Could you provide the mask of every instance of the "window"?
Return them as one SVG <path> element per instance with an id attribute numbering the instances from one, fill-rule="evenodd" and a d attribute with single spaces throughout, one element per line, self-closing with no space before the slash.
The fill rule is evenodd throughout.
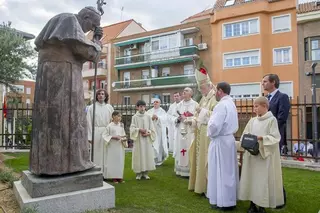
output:
<path id="1" fill-rule="evenodd" d="M 184 68 L 184 75 L 193 75 L 194 73 L 194 69 L 193 65 L 185 65 Z"/>
<path id="2" fill-rule="evenodd" d="M 231 85 L 231 91 L 230 96 L 234 98 L 235 99 L 250 99 L 255 98 L 260 96 L 261 92 L 261 87 L 260 83 L 250 83 L 248 84 L 239 84 Z"/>
<path id="3" fill-rule="evenodd" d="M 257 18 L 255 19 L 253 19 L 239 22 L 233 23 L 229 23 L 223 24 L 223 29 L 224 33 L 223 37 L 226 38 L 236 37 L 241 36 L 245 36 L 259 33 L 259 19 Z"/>
<path id="4" fill-rule="evenodd" d="M 146 102 L 146 104 L 150 104 L 150 95 L 142 95 L 142 100 Z"/>
<path id="5" fill-rule="evenodd" d="M 274 33 L 278 33 L 291 31 L 291 15 L 289 14 L 285 14 L 287 15 L 276 16 L 272 17 L 272 32 Z"/>
<path id="6" fill-rule="evenodd" d="M 260 65 L 260 50 L 251 50 L 249 51 L 238 52 L 232 53 L 225 53 L 224 56 L 224 68 L 232 68 L 250 66 L 255 66 Z"/>
<path id="7" fill-rule="evenodd" d="M 293 90 L 293 82 L 280 82 L 279 89 L 281 92 L 286 93 L 289 97 L 289 98 L 291 97 L 292 98 L 294 97 Z"/>
<path id="8" fill-rule="evenodd" d="M 288 64 L 292 63 L 292 48 L 290 47 L 285 47 L 283 48 L 277 48 L 273 49 L 273 64 L 275 65 Z"/>
<path id="9" fill-rule="evenodd" d="M 100 88 L 103 89 L 105 88 L 105 80 L 101 81 L 100 82 Z"/>
<path id="10" fill-rule="evenodd" d="M 305 41 L 305 58 L 306 62 L 308 60 L 316 61 L 314 60 L 320 60 L 320 37 L 313 37 L 309 38 L 306 38 Z"/>
<path id="11" fill-rule="evenodd" d="M 123 101 L 124 105 L 130 105 L 130 96 L 124 96 L 123 99 L 124 97 Z"/>
<path id="12" fill-rule="evenodd" d="M 193 38 L 185 38 L 184 41 L 184 45 L 187 46 L 192 46 L 193 44 Z"/>
<path id="13" fill-rule="evenodd" d="M 170 93 L 165 93 L 164 92 L 163 97 L 162 103 L 165 104 L 169 104 L 170 102 Z"/>
<path id="14" fill-rule="evenodd" d="M 124 72 L 123 78 L 124 78 L 123 82 L 124 80 L 124 86 L 125 88 L 129 88 L 130 86 L 130 72 Z"/>
<path id="15" fill-rule="evenodd" d="M 26 88 L 26 94 L 30 95 L 31 93 L 31 88 Z"/>
<path id="16" fill-rule="evenodd" d="M 99 61 L 97 67 L 100 68 L 106 69 L 107 67 L 106 63 L 106 59 L 103 59 Z"/>
<path id="17" fill-rule="evenodd" d="M 169 76 L 170 74 L 170 67 L 164 67 L 166 68 L 162 68 L 162 76 Z"/>
<path id="18" fill-rule="evenodd" d="M 234 5 L 235 1 L 236 0 L 227 0 L 225 4 L 226 8 L 228 6 Z"/>
<path id="19" fill-rule="evenodd" d="M 26 104 L 30 104 L 31 103 L 30 99 L 26 99 Z"/>
<path id="20" fill-rule="evenodd" d="M 149 86 L 151 85 L 150 75 L 150 71 L 148 70 L 142 70 L 142 79 L 145 79 L 144 84 L 144 85 Z"/>
<path id="21" fill-rule="evenodd" d="M 151 44 L 152 48 L 152 51 L 166 50 L 167 49 L 174 48 L 178 46 L 177 34 L 175 32 L 175 34 L 160 36 L 161 37 L 156 37 L 152 38 L 152 42 Z"/>

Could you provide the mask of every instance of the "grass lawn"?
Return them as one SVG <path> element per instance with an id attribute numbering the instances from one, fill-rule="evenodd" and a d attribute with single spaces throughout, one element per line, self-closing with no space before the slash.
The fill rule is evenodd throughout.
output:
<path id="1" fill-rule="evenodd" d="M 195 213 L 218 212 L 211 209 L 207 199 L 187 190 L 188 179 L 177 177 L 173 171 L 174 161 L 170 157 L 162 166 L 158 167 L 156 171 L 150 173 L 151 180 L 143 180 L 139 181 L 135 180 L 135 175 L 131 169 L 131 153 L 127 153 L 124 178 L 127 183 L 115 185 L 116 193 L 116 212 L 123 213 L 180 213 Z M 320 209 L 320 172 L 315 172 L 295 169 L 283 168 L 283 172 L 284 182 L 287 193 L 287 206 L 281 210 L 267 210 L 267 212 L 292 213 L 317 213 Z M 10 154 L 10 156 L 15 156 L 15 159 L 9 159 L 5 161 L 6 166 L 13 167 L 16 172 L 28 169 L 28 154 L 22 153 Z M 237 210 L 232 212 L 246 213 L 249 204 L 248 202 L 239 201 L 237 205 Z"/>

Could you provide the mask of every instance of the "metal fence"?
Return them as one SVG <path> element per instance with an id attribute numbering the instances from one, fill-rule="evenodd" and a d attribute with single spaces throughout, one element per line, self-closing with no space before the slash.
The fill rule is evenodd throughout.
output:
<path id="1" fill-rule="evenodd" d="M 320 155 L 316 153 L 316 147 L 320 152 L 320 139 L 313 140 L 312 119 L 312 104 L 307 102 L 305 97 L 301 102 L 298 97 L 295 100 L 291 100 L 291 107 L 289 117 L 287 123 L 287 136 L 288 152 L 281 154 L 284 156 L 302 159 L 306 160 L 310 159 L 314 160 L 318 160 Z M 7 149 L 29 149 L 31 144 L 32 118 L 32 106 L 28 105 L 17 104 L 15 105 L 8 105 L 5 110 L 1 106 L 0 111 L 0 147 Z M 245 99 L 247 100 L 235 100 L 239 115 L 239 129 L 236 134 L 236 138 L 239 139 L 247 123 L 253 115 L 253 100 Z M 113 106 L 114 110 L 119 111 L 122 115 L 122 121 L 124 124 L 126 133 L 129 135 L 129 129 L 132 117 L 137 112 L 135 105 L 130 105 L 114 104 Z M 170 104 L 160 105 L 166 112 L 169 108 Z M 317 115 L 320 121 L 320 115 L 319 111 L 320 103 L 316 104 L 318 111 Z M 147 110 L 153 107 L 152 105 L 148 105 Z M 6 113 L 6 119 L 4 119 L 3 113 Z M 318 125 L 318 133 L 320 129 L 320 123 Z"/>

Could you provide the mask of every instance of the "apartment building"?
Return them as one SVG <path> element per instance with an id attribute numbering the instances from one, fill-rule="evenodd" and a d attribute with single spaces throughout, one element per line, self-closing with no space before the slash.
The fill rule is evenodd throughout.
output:
<path id="1" fill-rule="evenodd" d="M 232 84 L 232 90 L 231 95 L 236 99 L 256 98 L 263 93 L 260 83 L 262 78 L 265 74 L 272 73 L 278 74 L 281 80 L 280 89 L 295 100 L 299 93 L 298 47 L 297 42 L 296 0 L 217 0 L 213 10 L 213 15 L 211 16 L 213 45 L 214 49 L 212 56 L 213 68 L 211 74 L 213 82 L 226 81 Z"/>
<path id="2" fill-rule="evenodd" d="M 13 104 L 24 104 L 26 107 L 26 103 L 27 104 L 31 106 L 34 102 L 35 82 L 34 80 L 30 79 L 24 79 L 26 80 L 21 80 L 16 82 L 12 85 L 14 89 L 9 89 L 11 88 L 7 87 L 5 95 L 7 103 L 8 104 L 12 103 Z"/>
<path id="3" fill-rule="evenodd" d="M 103 27 L 103 37 L 101 40 L 103 47 L 101 54 L 100 60 L 97 65 L 97 78 L 96 85 L 97 89 L 103 88 L 110 92 L 110 87 L 108 87 L 108 83 L 110 85 L 110 81 L 107 77 L 108 70 L 112 70 L 111 55 L 113 55 L 109 53 L 113 52 L 114 47 L 111 41 L 112 39 L 126 36 L 138 33 L 145 32 L 146 31 L 141 24 L 136 22 L 136 21 L 132 19 L 118 23 L 117 23 Z M 95 64 L 91 62 L 86 62 L 83 67 L 82 75 L 83 77 L 84 96 L 86 101 L 89 103 L 92 99 L 93 95 L 94 79 Z M 86 37 L 91 40 L 94 34 L 91 31 Z"/>
<path id="4" fill-rule="evenodd" d="M 312 76 L 308 75 L 307 77 L 306 73 L 311 73 L 312 71 L 311 65 L 315 62 L 319 63 L 320 57 L 320 2 L 316 1 L 310 1 L 310 2 L 299 4 L 297 8 L 298 37 L 299 61 L 299 67 L 300 89 L 299 93 L 300 101 L 310 103 L 312 102 L 312 94 L 311 90 L 312 86 Z M 312 107 L 308 106 L 303 113 L 306 113 L 301 118 L 306 125 L 301 127 L 301 136 L 308 138 L 312 138 L 313 134 L 312 129 Z M 320 94 L 320 64 L 318 64 L 316 68 L 316 86 L 317 94 Z M 317 103 L 319 103 L 319 95 L 317 98 Z M 319 113 L 318 115 L 318 121 L 320 120 Z M 318 123 L 318 128 L 320 126 Z"/>
<path id="5" fill-rule="evenodd" d="M 137 34 L 113 40 L 116 50 L 114 54 L 115 59 L 114 64 L 114 68 L 110 74 L 112 81 L 112 90 L 111 103 L 126 104 L 135 104 L 137 100 L 141 99 L 149 103 L 156 97 L 161 99 L 163 103 L 172 103 L 173 99 L 173 93 L 182 91 L 184 87 L 195 87 L 196 83 L 195 78 L 195 65 L 200 58 L 208 69 L 211 69 L 211 27 L 209 18 L 191 21 L 192 17 L 187 23 Z"/>

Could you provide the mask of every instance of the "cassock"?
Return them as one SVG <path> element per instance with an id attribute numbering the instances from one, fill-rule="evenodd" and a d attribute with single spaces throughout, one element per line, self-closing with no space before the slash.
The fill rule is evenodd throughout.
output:
<path id="1" fill-rule="evenodd" d="M 132 121 L 130 127 L 130 138 L 134 141 L 132 153 L 132 167 L 133 171 L 137 174 L 144 172 L 155 170 L 154 154 L 153 143 L 155 141 L 156 135 L 153 123 L 151 116 L 146 113 L 142 114 L 138 112 L 132 117 Z M 143 137 L 139 131 L 139 129 L 144 129 L 151 134 L 149 135 L 151 136 Z"/>
<path id="2" fill-rule="evenodd" d="M 154 127 L 156 132 L 156 135 L 155 140 L 153 144 L 155 155 L 155 159 L 156 165 L 160 165 L 167 159 L 168 155 L 168 147 L 166 130 L 167 126 L 167 115 L 165 111 L 160 106 L 158 109 L 152 108 L 146 112 L 151 116 L 156 115 L 157 115 L 158 119 L 153 120 Z"/>
<path id="3" fill-rule="evenodd" d="M 75 14 L 63 13 L 51 18 L 35 40 L 36 49 L 39 51 L 38 58 L 37 74 L 35 86 L 34 105 L 32 116 L 32 143 L 30 153 L 30 171 L 37 175 L 59 175 L 83 171 L 95 166 L 90 160 L 87 138 L 87 127 L 86 116 L 84 110 L 85 106 L 82 79 L 82 66 L 85 61 L 96 61 L 100 56 L 101 48 L 97 45 L 87 39 L 81 27 Z"/>
<path id="4" fill-rule="evenodd" d="M 175 139 L 177 130 L 175 122 L 178 116 L 177 111 L 177 107 L 178 103 L 174 102 L 174 103 L 170 105 L 168 112 L 167 110 L 168 124 L 168 142 L 169 146 L 168 149 L 171 153 L 172 151 L 174 156 L 175 154 L 175 147 L 176 141 L 175 143 L 176 137 Z"/>
<path id="5" fill-rule="evenodd" d="M 224 96 L 215 107 L 208 123 L 208 136 L 211 142 L 210 142 L 208 154 L 208 179 L 207 196 L 211 205 L 216 205 L 219 207 L 230 207 L 236 205 L 237 195 L 237 188 L 239 179 L 238 172 L 237 152 L 236 148 L 234 135 L 238 129 L 238 117 L 237 110 L 232 98 L 229 96 Z"/>
<path id="6" fill-rule="evenodd" d="M 196 108 L 198 107 L 198 103 L 191 99 L 191 100 L 187 101 L 183 100 L 178 104 L 177 109 L 181 115 L 185 115 L 187 117 L 185 121 L 186 122 L 183 122 L 177 123 L 176 142 L 176 148 L 174 156 L 175 158 L 175 171 L 177 175 L 182 175 L 180 176 L 188 177 L 189 175 L 189 150 L 191 145 L 194 140 L 194 134 L 195 128 L 191 126 L 193 125 L 187 123 L 188 121 L 192 122 L 193 119 L 196 112 Z"/>
<path id="7" fill-rule="evenodd" d="M 242 134 L 250 133 L 251 134 L 263 137 L 263 141 L 259 141 L 259 154 L 255 156 L 246 151 L 243 156 L 243 164 L 241 174 L 239 197 L 240 200 L 249 200 L 259 206 L 267 208 L 273 208 L 284 204 L 283 190 L 282 173 L 281 162 L 279 148 L 280 134 L 278 128 L 277 120 L 269 110 L 264 116 L 251 118 Z"/>
<path id="8" fill-rule="evenodd" d="M 95 132 L 94 139 L 94 157 L 93 161 L 94 163 L 102 168 L 102 172 L 105 174 L 104 170 L 105 164 L 107 164 L 105 156 L 106 152 L 106 148 L 104 145 L 104 141 L 102 137 L 102 134 L 108 125 L 111 121 L 112 117 L 112 114 L 114 110 L 112 106 L 109 104 L 96 102 L 95 115 L 95 129 L 94 134 Z M 92 132 L 93 110 L 93 105 L 90 105 L 88 111 L 87 115 L 88 129 L 88 136 L 87 140 L 92 140 Z"/>
<path id="9" fill-rule="evenodd" d="M 206 192 L 207 188 L 207 169 L 208 149 L 210 140 L 207 136 L 207 125 L 210 117 L 214 108 L 217 103 L 215 95 L 215 89 L 212 89 L 207 95 L 201 98 L 199 105 L 202 109 L 200 113 L 196 113 L 192 125 L 196 128 L 195 133 L 195 138 L 191 146 L 189 151 L 190 165 L 190 173 L 188 189 L 190 190 L 194 190 L 195 193 L 201 194 Z"/>
<path id="10" fill-rule="evenodd" d="M 104 164 L 103 175 L 105 179 L 123 179 L 123 175 L 125 159 L 125 148 L 121 140 L 116 140 L 111 138 L 114 136 L 119 136 L 123 137 L 126 136 L 123 123 L 119 123 L 117 124 L 113 122 L 111 122 L 106 128 L 102 135 L 103 140 L 105 148 L 104 160 Z"/>

